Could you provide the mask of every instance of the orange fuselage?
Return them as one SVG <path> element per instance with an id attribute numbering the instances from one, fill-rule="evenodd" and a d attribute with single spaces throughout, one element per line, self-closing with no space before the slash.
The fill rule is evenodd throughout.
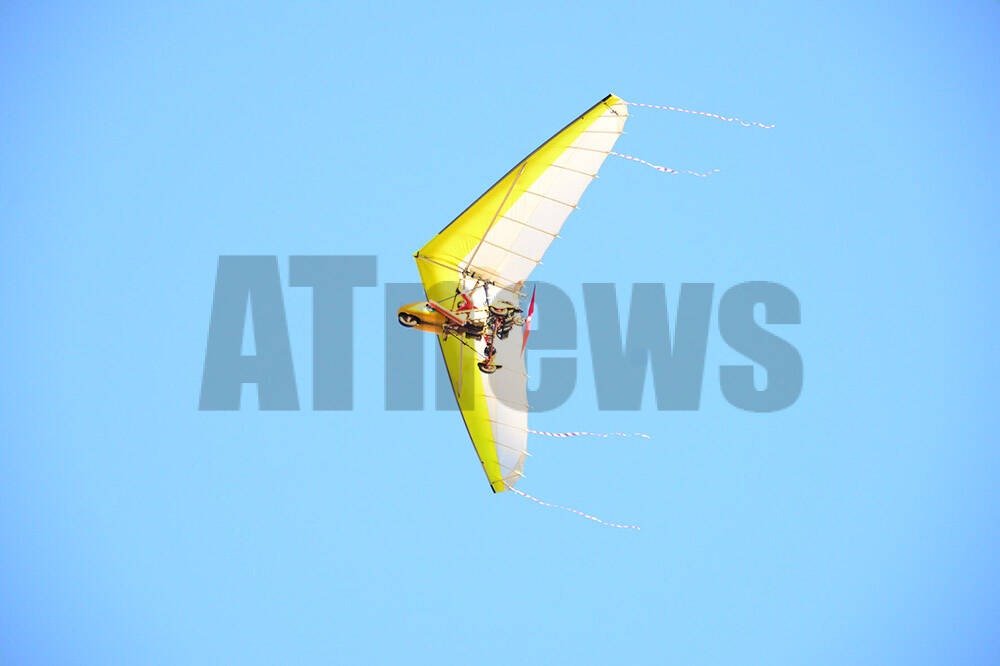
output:
<path id="1" fill-rule="evenodd" d="M 406 327 L 440 335 L 444 332 L 444 325 L 448 320 L 443 314 L 430 307 L 426 302 L 418 302 L 405 305 L 398 310 L 397 317 L 399 322 Z M 415 320 L 415 324 L 408 323 Z"/>

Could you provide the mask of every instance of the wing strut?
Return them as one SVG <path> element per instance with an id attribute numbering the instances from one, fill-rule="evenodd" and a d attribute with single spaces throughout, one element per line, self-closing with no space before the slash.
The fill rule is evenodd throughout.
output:
<path id="1" fill-rule="evenodd" d="M 527 165 L 527 160 L 523 161 L 519 170 L 496 212 L 478 244 L 470 256 L 466 264 L 466 269 L 471 268 L 473 260 L 481 247 L 485 241 L 486 236 L 494 225 L 515 186 Z"/>
<path id="2" fill-rule="evenodd" d="M 413 256 L 417 260 L 425 261 L 455 272 L 463 276 L 470 276 L 485 284 L 493 284 L 500 287 L 504 290 L 526 297 L 527 295 L 521 292 L 509 279 L 501 275 L 492 273 L 481 268 L 477 269 L 482 272 L 491 273 L 493 279 L 470 270 L 463 270 L 455 266 L 441 262 L 426 256 L 422 255 L 418 252 Z M 496 282 L 497 278 L 504 282 Z"/>

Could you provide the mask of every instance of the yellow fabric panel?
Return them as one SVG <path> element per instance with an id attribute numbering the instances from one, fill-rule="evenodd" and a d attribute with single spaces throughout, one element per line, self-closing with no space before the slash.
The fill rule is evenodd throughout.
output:
<path id="1" fill-rule="evenodd" d="M 458 402 L 464 421 L 478 457 L 494 492 L 507 490 L 502 480 L 503 475 L 497 457 L 484 390 L 484 376 L 476 366 L 477 358 L 475 352 L 462 344 L 457 338 L 438 336 L 439 342 L 449 375 L 454 393 Z M 453 271 L 417 258 L 418 268 L 428 299 L 441 301 L 450 306 L 459 275 Z M 468 344 L 474 346 L 474 341 L 468 340 Z"/>
<path id="2" fill-rule="evenodd" d="M 422 281 L 428 299 L 450 305 L 461 273 L 456 270 L 480 242 L 495 218 L 504 215 L 541 175 L 596 119 L 621 99 L 610 94 L 564 128 L 520 162 L 414 255 Z M 484 376 L 476 365 L 477 358 L 472 350 L 464 347 L 458 339 L 450 336 L 439 340 L 454 391 L 468 431 L 492 489 L 497 493 L 506 490 L 497 456 L 484 390 Z"/>
<path id="3" fill-rule="evenodd" d="M 439 341 L 446 364 L 454 393 L 471 439 L 489 482 L 496 492 L 506 490 L 501 479 L 503 475 L 497 457 L 484 390 L 484 376 L 477 367 L 476 353 L 462 344 L 458 339 L 452 336 L 445 338 L 439 336 Z M 474 345 L 475 341 L 466 341 Z"/>

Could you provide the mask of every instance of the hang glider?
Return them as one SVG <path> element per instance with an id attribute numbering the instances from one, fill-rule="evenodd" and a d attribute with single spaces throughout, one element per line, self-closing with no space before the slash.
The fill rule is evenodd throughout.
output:
<path id="1" fill-rule="evenodd" d="M 523 159 L 414 255 L 428 300 L 405 306 L 397 312 L 400 324 L 437 334 L 461 414 L 493 492 L 511 489 L 523 475 L 528 436 L 526 375 L 522 349 L 526 327 L 520 301 L 524 284 L 614 147 L 628 117 L 627 104 L 614 95 L 606 96 Z"/>

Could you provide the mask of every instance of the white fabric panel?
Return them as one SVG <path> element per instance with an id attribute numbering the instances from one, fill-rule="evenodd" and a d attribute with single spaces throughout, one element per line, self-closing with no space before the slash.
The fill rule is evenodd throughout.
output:
<path id="1" fill-rule="evenodd" d="M 506 217 L 502 217 L 496 221 L 489 237 L 490 242 L 494 242 L 499 245 L 506 247 L 511 247 L 516 243 L 520 233 L 525 227 Z"/>
<path id="2" fill-rule="evenodd" d="M 616 104 L 612 109 L 605 113 L 594 122 L 587 130 L 594 132 L 622 132 L 627 116 L 627 106 L 623 104 Z M 617 111 L 618 115 L 612 114 L 612 110 Z"/>
<path id="3" fill-rule="evenodd" d="M 584 191 L 593 179 L 589 176 L 573 171 L 557 168 L 548 168 L 531 187 L 531 191 L 543 193 L 552 198 L 573 203 L 578 202 Z"/>
<path id="4" fill-rule="evenodd" d="M 506 215 L 513 219 L 548 232 L 553 235 L 557 234 L 563 223 L 573 209 L 536 196 L 521 196 Z"/>
<path id="5" fill-rule="evenodd" d="M 526 456 L 527 440 L 527 414 L 528 410 L 526 389 L 527 381 L 524 361 L 520 354 L 523 337 L 523 327 L 515 327 L 506 340 L 494 339 L 494 345 L 497 349 L 496 362 L 503 366 L 492 375 L 477 373 L 476 381 L 482 382 L 491 429 L 496 447 L 497 459 L 501 466 L 501 475 L 506 483 L 513 486 L 520 477 Z M 518 302 L 518 296 L 506 290 L 490 289 L 490 301 Z M 485 308 L 486 300 L 482 288 L 472 293 L 472 299 L 477 308 Z M 485 343 L 480 339 L 474 346 L 480 355 L 485 354 Z M 475 287 L 475 280 L 464 279 L 463 290 L 469 290 Z"/>
<path id="6" fill-rule="evenodd" d="M 613 133 L 597 133 L 585 132 L 575 141 L 573 145 L 580 148 L 587 148 L 591 150 L 604 151 L 608 151 L 613 146 L 618 135 Z"/>
<path id="7" fill-rule="evenodd" d="M 520 477 L 527 449 L 527 380 L 524 360 L 520 352 L 523 335 L 523 327 L 515 327 L 507 339 L 494 341 L 497 351 L 496 362 L 504 367 L 491 375 L 483 375 L 486 393 L 498 397 L 487 397 L 487 409 L 490 415 L 491 425 L 502 475 L 507 483 L 513 486 Z"/>
<path id="8" fill-rule="evenodd" d="M 496 221 L 486 234 L 485 242 L 475 254 L 472 269 L 479 267 L 494 275 L 500 275 L 518 285 L 525 281 L 551 242 L 552 236 L 545 238 L 524 225 L 556 234 L 579 201 L 584 191 L 593 179 L 589 174 L 595 175 L 623 129 L 627 114 L 627 107 L 623 104 L 617 104 L 595 120 L 568 148 L 554 163 L 539 176 L 526 192 L 516 200 L 504 217 L 524 223 L 519 231 L 502 219 Z M 512 250 L 505 259 L 501 248 Z M 523 236 L 530 236 L 530 240 L 520 241 Z"/>
<path id="9" fill-rule="evenodd" d="M 518 254 L 535 258 L 540 259 L 551 242 L 554 240 L 552 236 L 536 230 L 528 228 L 521 228 L 520 233 L 515 241 L 509 244 L 510 249 Z"/>
<path id="10" fill-rule="evenodd" d="M 496 247 L 495 245 L 484 243 L 479 249 L 474 262 L 474 269 L 484 268 L 488 271 L 516 280 L 516 276 L 504 273 L 502 266 L 508 254 L 502 247 Z"/>
<path id="11" fill-rule="evenodd" d="M 487 232 L 484 241 L 462 263 L 473 271 L 496 280 L 511 290 L 490 289 L 491 303 L 501 299 L 517 304 L 520 300 L 516 291 L 528 278 L 599 169 L 623 129 L 628 107 L 620 103 L 604 113 L 532 183 L 530 187 Z M 524 360 L 521 354 L 524 327 L 514 327 L 506 340 L 493 340 L 497 350 L 496 363 L 503 366 L 493 375 L 480 374 L 497 455 L 504 481 L 512 487 L 521 476 L 527 449 L 527 380 Z M 485 298 L 481 289 L 472 296 L 476 306 L 485 308 Z M 475 280 L 463 279 L 463 289 L 468 290 L 475 286 Z M 475 344 L 479 354 L 484 355 L 485 343 L 481 340 Z"/>
<path id="12" fill-rule="evenodd" d="M 570 146 L 565 153 L 556 160 L 554 164 L 571 168 L 588 173 L 596 173 L 599 169 L 607 155 L 605 152 L 578 149 L 574 146 Z"/>

